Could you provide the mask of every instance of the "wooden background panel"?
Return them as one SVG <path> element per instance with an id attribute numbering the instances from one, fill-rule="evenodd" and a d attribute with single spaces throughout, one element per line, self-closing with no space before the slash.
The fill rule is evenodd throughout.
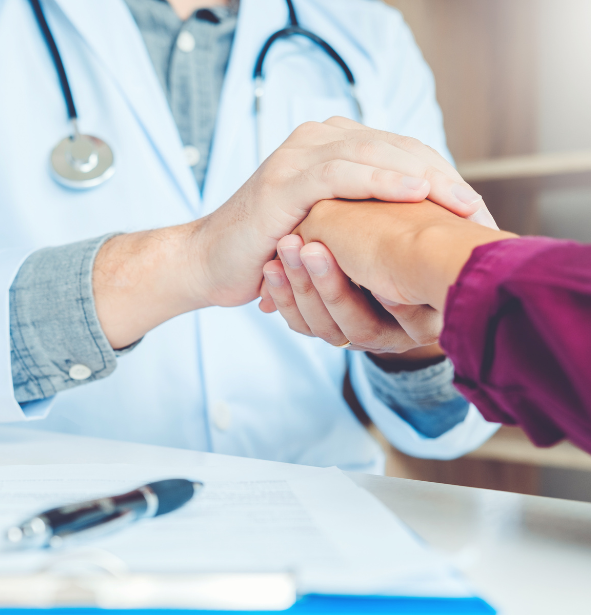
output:
<path id="1" fill-rule="evenodd" d="M 428 63 L 432 68 L 437 82 L 438 98 L 444 113 L 450 148 L 457 161 L 530 153 L 537 149 L 537 71 L 536 67 L 537 43 L 537 19 L 536 0 L 405 0 L 388 0 L 388 3 L 400 10 L 411 27 Z"/>
<path id="2" fill-rule="evenodd" d="M 538 92 L 538 72 L 537 68 L 539 11 L 536 0 L 388 0 L 389 4 L 399 9 L 409 24 L 436 78 L 438 99 L 443 111 L 450 150 L 458 162 L 504 156 L 519 155 L 536 152 L 538 144 L 537 100 Z M 487 183 L 474 186 L 482 195 L 501 228 L 524 234 L 537 232 L 537 192 L 529 186 L 503 186 Z"/>

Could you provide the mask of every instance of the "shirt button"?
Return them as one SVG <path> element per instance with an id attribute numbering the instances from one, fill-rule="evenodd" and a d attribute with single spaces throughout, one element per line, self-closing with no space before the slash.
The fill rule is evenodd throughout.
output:
<path id="1" fill-rule="evenodd" d="M 69 371 L 69 376 L 74 380 L 86 380 L 93 374 L 90 368 L 82 364 L 76 364 L 71 367 Z"/>
<path id="2" fill-rule="evenodd" d="M 186 161 L 188 166 L 192 167 L 197 165 L 200 160 L 200 152 L 195 146 L 191 145 L 186 145 L 184 148 L 184 153 Z"/>
<path id="3" fill-rule="evenodd" d="M 185 30 L 183 30 L 179 35 L 176 42 L 178 49 L 184 52 L 188 53 L 192 51 L 195 47 L 195 39 L 191 33 Z"/>
<path id="4" fill-rule="evenodd" d="M 226 431 L 230 427 L 231 423 L 231 412 L 230 408 L 228 404 L 222 401 L 217 401 L 214 405 L 212 409 L 212 414 L 214 426 L 221 431 Z"/>

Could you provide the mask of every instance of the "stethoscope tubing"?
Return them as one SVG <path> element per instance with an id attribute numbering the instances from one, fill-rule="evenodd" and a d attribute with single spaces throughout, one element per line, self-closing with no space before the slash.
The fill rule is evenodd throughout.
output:
<path id="1" fill-rule="evenodd" d="M 257 59 L 253 73 L 253 79 L 263 78 L 263 70 L 264 62 L 271 47 L 276 41 L 294 36 L 301 36 L 311 41 L 317 45 L 339 65 L 350 85 L 354 86 L 356 82 L 352 72 L 347 64 L 336 50 L 332 46 L 319 36 L 299 26 L 291 26 L 291 25 L 270 36 L 265 43 Z"/>
<path id="2" fill-rule="evenodd" d="M 68 116 L 70 120 L 76 120 L 78 116 L 75 104 L 65 69 L 54 38 L 49 27 L 41 6 L 39 0 L 30 0 L 33 11 L 55 66 L 67 108 Z"/>
<path id="3" fill-rule="evenodd" d="M 319 36 L 300 25 L 292 0 L 286 0 L 288 11 L 288 26 L 272 34 L 265 42 L 256 60 L 253 72 L 254 88 L 254 105 L 256 146 L 258 162 L 260 165 L 264 158 L 262 117 L 262 102 L 264 94 L 264 64 L 270 50 L 277 41 L 297 36 L 306 38 L 319 47 L 341 68 L 350 86 L 350 93 L 358 115 L 359 121 L 363 124 L 363 111 L 356 90 L 356 81 L 352 71 L 340 54 L 327 42 Z"/>

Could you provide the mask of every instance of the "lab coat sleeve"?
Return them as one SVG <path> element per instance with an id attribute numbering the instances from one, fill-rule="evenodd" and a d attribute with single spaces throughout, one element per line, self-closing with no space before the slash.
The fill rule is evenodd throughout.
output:
<path id="1" fill-rule="evenodd" d="M 12 375 L 10 332 L 10 305 L 9 298 L 10 288 L 20 268 L 29 255 L 31 251 L 27 249 L 0 250 L 0 423 L 16 422 L 42 418 L 47 415 L 52 402 L 51 398 L 30 404 L 23 407 L 15 399 Z"/>
<path id="2" fill-rule="evenodd" d="M 118 354 L 111 347 L 102 330 L 96 314 L 92 285 L 92 274 L 96 253 L 112 234 L 71 244 L 38 250 L 27 256 L 23 262 L 16 257 L 7 270 L 6 283 L 11 283 L 8 291 L 9 331 L 5 338 L 10 358 L 12 380 L 4 373 L 4 405 L 8 414 L 0 413 L 0 421 L 10 421 L 43 418 L 49 409 L 53 396 L 62 391 L 104 378 L 114 371 Z M 15 406 L 15 400 L 20 406 L 21 412 Z M 15 274 L 13 265 L 19 265 Z M 14 395 L 7 394 L 11 387 Z"/>
<path id="3" fill-rule="evenodd" d="M 437 459 L 452 459 L 463 455 L 479 447 L 497 431 L 499 425 L 485 421 L 474 405 L 471 403 L 464 420 L 436 438 L 430 438 L 420 433 L 378 398 L 369 380 L 361 353 L 349 352 L 349 367 L 352 386 L 360 403 L 373 422 L 395 448 L 410 456 Z"/>
<path id="4" fill-rule="evenodd" d="M 372 359 L 368 353 L 361 354 L 365 370 L 374 392 L 378 398 L 420 433 L 430 438 L 438 437 L 464 421 L 469 411 L 470 404 L 458 391 L 454 384 L 454 367 L 450 360 L 444 357 L 438 363 L 419 369 L 408 371 L 387 372 Z"/>

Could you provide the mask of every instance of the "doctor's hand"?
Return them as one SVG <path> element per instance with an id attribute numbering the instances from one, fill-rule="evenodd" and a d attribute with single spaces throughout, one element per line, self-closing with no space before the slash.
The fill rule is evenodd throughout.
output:
<path id="1" fill-rule="evenodd" d="M 195 238 L 196 272 L 201 278 L 199 292 L 204 303 L 209 305 L 236 306 L 252 301 L 259 296 L 263 265 L 275 255 L 278 241 L 293 230 L 319 201 L 332 198 L 361 199 L 373 198 L 385 201 L 406 202 L 420 202 L 427 197 L 458 215 L 492 220 L 480 196 L 465 183 L 454 168 L 433 150 L 416 140 L 373 129 L 343 118 L 333 118 L 323 123 L 310 122 L 299 127 L 261 166 L 239 191 L 220 208 L 199 222 Z"/>
<path id="2" fill-rule="evenodd" d="M 292 234 L 279 241 L 278 248 L 279 259 L 267 263 L 264 268 L 265 282 L 261 290 L 260 309 L 267 314 L 278 310 L 292 330 L 308 336 L 319 337 L 331 345 L 374 354 L 398 369 L 412 369 L 411 365 L 423 363 L 444 355 L 437 343 L 442 326 L 442 314 L 428 306 L 403 305 L 387 301 L 358 286 L 345 274 L 328 248 L 320 242 L 305 243 L 300 234 Z M 311 225 L 305 223 L 295 231 L 305 233 Z"/>
<path id="3" fill-rule="evenodd" d="M 337 346 L 351 340 L 354 349 L 396 353 L 423 346 L 419 354 L 413 351 L 415 358 L 428 357 L 439 351 L 437 346 L 431 346 L 438 338 L 443 324 L 442 315 L 447 288 L 455 281 L 475 246 L 515 236 L 466 221 L 429 202 L 418 204 L 392 204 L 376 202 L 326 201 L 318 204 L 294 235 L 282 239 L 278 249 L 282 260 L 269 262 L 264 269 L 266 281 L 261 308 L 268 313 L 278 308 L 292 329 L 308 335 L 316 335 Z M 372 292 L 375 302 L 353 283 L 352 279 Z"/>

